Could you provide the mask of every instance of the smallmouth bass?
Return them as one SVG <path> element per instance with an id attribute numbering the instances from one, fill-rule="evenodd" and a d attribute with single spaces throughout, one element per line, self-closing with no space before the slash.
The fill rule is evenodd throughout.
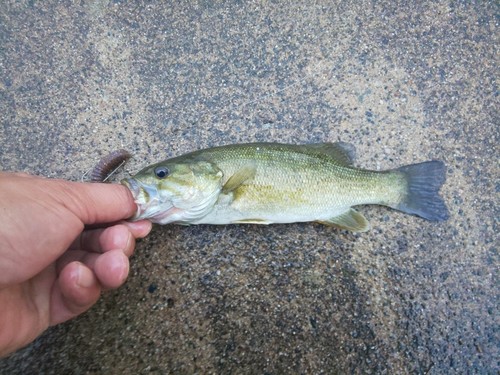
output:
<path id="1" fill-rule="evenodd" d="M 313 221 L 357 232 L 367 231 L 370 227 L 366 218 L 352 207 L 357 205 L 374 204 L 386 206 L 433 221 L 441 221 L 449 218 L 446 205 L 439 195 L 439 190 L 445 180 L 445 165 L 440 161 L 429 161 L 384 171 L 374 171 L 353 167 L 354 147 L 345 142 L 299 145 L 268 143 L 235 144 L 200 150 L 166 160 L 147 167 L 132 177 L 121 181 L 131 191 L 138 208 L 133 220 L 148 219 L 155 223 L 202 224 L 263 224 L 304 222 Z"/>

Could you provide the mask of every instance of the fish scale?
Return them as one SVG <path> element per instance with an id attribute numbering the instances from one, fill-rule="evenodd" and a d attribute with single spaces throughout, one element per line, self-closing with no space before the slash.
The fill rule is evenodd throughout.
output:
<path id="1" fill-rule="evenodd" d="M 309 153 L 301 147 L 293 145 L 250 145 L 229 146 L 206 153 L 209 159 L 219 166 L 225 173 L 226 180 L 246 164 L 256 163 L 256 174 L 254 179 L 247 181 L 236 190 L 234 200 L 230 207 L 224 207 L 229 211 L 233 209 L 242 213 L 252 212 L 255 217 L 263 218 L 267 216 L 270 222 L 290 222 L 292 214 L 296 221 L 313 221 L 317 219 L 326 220 L 354 205 L 389 202 L 399 199 L 401 185 L 396 184 L 399 175 L 362 170 L 340 165 L 338 161 L 326 153 Z M 214 215 L 210 215 L 199 222 L 208 222 L 214 219 Z M 223 215 L 223 210 L 219 209 L 216 215 Z"/>

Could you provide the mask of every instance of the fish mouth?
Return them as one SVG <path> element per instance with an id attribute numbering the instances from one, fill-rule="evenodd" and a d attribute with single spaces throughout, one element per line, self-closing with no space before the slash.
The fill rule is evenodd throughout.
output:
<path id="1" fill-rule="evenodd" d="M 139 194 L 140 188 L 138 183 L 136 180 L 129 178 L 131 179 L 124 179 L 120 181 L 121 184 L 127 187 L 130 191 L 135 201 L 136 199 L 136 198 Z"/>
<path id="2" fill-rule="evenodd" d="M 142 219 L 149 219 L 154 218 L 168 209 L 171 204 L 166 202 L 161 202 L 159 193 L 155 185 L 147 185 L 133 178 L 129 178 L 121 181 L 121 184 L 125 186 L 130 190 L 137 207 L 137 212 L 129 219 L 134 221 Z"/>

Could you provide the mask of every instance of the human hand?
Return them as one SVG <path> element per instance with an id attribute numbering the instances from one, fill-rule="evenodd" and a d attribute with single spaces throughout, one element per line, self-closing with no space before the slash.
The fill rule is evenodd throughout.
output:
<path id="1" fill-rule="evenodd" d="M 137 208 L 127 187 L 116 184 L 100 184 L 80 183 L 36 177 L 24 174 L 0 172 L 0 358 L 32 341 L 48 327 L 75 317 L 90 308 L 98 299 L 102 290 L 116 288 L 125 282 L 129 269 L 128 257 L 132 255 L 135 245 L 135 239 L 146 236 L 151 229 L 151 223 L 146 221 L 132 222 L 117 222 L 132 216 Z"/>

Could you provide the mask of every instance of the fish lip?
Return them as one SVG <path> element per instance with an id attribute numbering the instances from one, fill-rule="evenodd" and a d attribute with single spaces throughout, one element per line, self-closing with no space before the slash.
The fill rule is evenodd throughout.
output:
<path id="1" fill-rule="evenodd" d="M 135 179 L 130 178 L 128 179 L 124 179 L 120 181 L 121 184 L 127 187 L 130 191 L 134 199 L 135 200 L 139 193 L 140 189 L 139 185 Z"/>
<path id="2" fill-rule="evenodd" d="M 136 213 L 129 220 L 137 220 L 145 218 L 143 215 L 148 211 L 149 207 L 153 205 L 159 201 L 159 193 L 156 186 L 147 185 L 133 178 L 129 178 L 121 181 L 121 184 L 125 186 L 129 189 L 136 204 L 137 208 Z"/>

